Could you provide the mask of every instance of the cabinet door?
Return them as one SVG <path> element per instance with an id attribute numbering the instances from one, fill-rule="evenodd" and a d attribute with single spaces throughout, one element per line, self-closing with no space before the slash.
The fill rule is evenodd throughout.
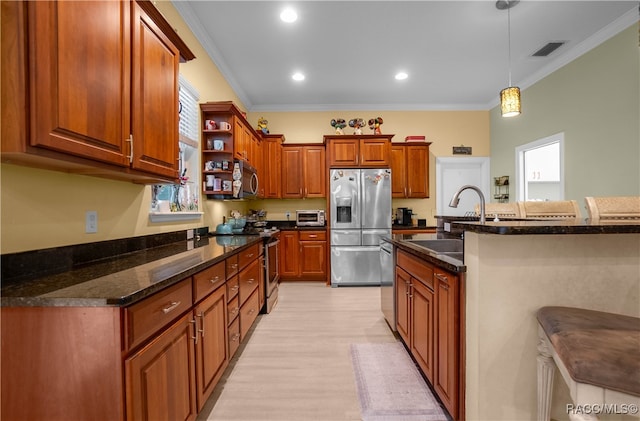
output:
<path id="1" fill-rule="evenodd" d="M 245 160 L 245 139 L 244 124 L 237 118 L 233 118 L 232 128 L 233 132 L 234 142 L 234 159 Z"/>
<path id="2" fill-rule="evenodd" d="M 301 147 L 282 147 L 282 198 L 303 198 L 303 175 L 302 168 L 303 152 Z"/>
<path id="3" fill-rule="evenodd" d="M 179 51 L 134 1 L 133 1 L 135 17 L 133 21 L 133 44 L 134 52 L 132 56 L 133 73 L 132 90 L 133 154 L 132 167 L 141 170 L 174 178 L 178 178 L 178 107 L 179 103 L 178 92 L 179 63 L 180 59 Z"/>
<path id="4" fill-rule="evenodd" d="M 29 72 L 32 108 L 30 125 L 31 131 L 30 144 L 122 166 L 129 166 L 129 146 L 126 141 L 130 134 L 130 104 L 131 86 L 130 59 L 131 53 L 130 32 L 130 2 L 56 2 L 27 2 L 30 56 L 36 64 Z"/>
<path id="5" fill-rule="evenodd" d="M 350 167 L 359 165 L 359 143 L 357 139 L 339 139 L 332 138 L 328 144 L 329 150 L 329 167 Z"/>
<path id="6" fill-rule="evenodd" d="M 326 255 L 327 257 L 327 245 L 326 241 L 300 241 L 300 277 L 307 279 L 325 279 L 327 272 Z"/>
<path id="7" fill-rule="evenodd" d="M 280 246 L 281 248 L 279 270 L 280 268 L 280 274 L 282 278 L 294 278 L 299 276 L 299 236 L 297 231 L 282 231 L 280 237 Z"/>
<path id="8" fill-rule="evenodd" d="M 428 146 L 422 145 L 406 145 L 406 186 L 407 184 L 406 194 L 408 198 L 429 198 L 429 151 Z"/>
<path id="9" fill-rule="evenodd" d="M 390 159 L 391 177 L 391 185 L 392 197 L 397 197 L 404 198 L 406 194 L 406 185 L 407 179 L 405 163 L 406 161 L 405 155 L 406 151 L 406 147 L 403 145 L 393 145 L 392 143 Z"/>
<path id="10" fill-rule="evenodd" d="M 411 351 L 419 365 L 430 382 L 433 383 L 434 322 L 434 292 L 429 288 L 416 279 L 412 278 L 413 289 L 412 294 L 412 303 L 411 318 L 413 322 L 412 327 L 412 332 Z"/>
<path id="11" fill-rule="evenodd" d="M 360 166 L 372 166 L 389 167 L 390 163 L 390 141 L 387 139 L 362 139 L 360 142 Z"/>
<path id="12" fill-rule="evenodd" d="M 175 420 L 179 421 L 194 420 L 197 414 L 196 407 L 195 356 L 194 344 L 195 327 L 192 321 L 192 314 L 188 313 L 150 343 L 125 361 L 127 420 L 132 421 L 165 420 Z"/>
<path id="13" fill-rule="evenodd" d="M 197 334 L 198 342 L 196 346 L 196 374 L 198 397 L 198 411 L 200 411 L 223 373 L 228 364 L 227 341 L 227 320 L 226 297 L 226 287 L 222 285 L 194 309 L 198 330 Z"/>
<path id="14" fill-rule="evenodd" d="M 410 321 L 409 304 L 410 299 L 409 295 L 411 280 L 410 275 L 401 268 L 396 265 L 396 279 L 395 283 L 396 293 L 396 307 L 397 329 L 399 334 L 406 344 L 410 345 L 409 325 Z"/>
<path id="15" fill-rule="evenodd" d="M 458 281 L 457 276 L 438 269 L 434 273 L 437 297 L 436 302 L 437 323 L 436 332 L 436 357 L 435 378 L 433 384 L 443 403 L 453 418 L 457 419 L 458 411 L 459 336 Z"/>
<path id="16" fill-rule="evenodd" d="M 264 197 L 267 198 L 281 198 L 282 196 L 281 176 L 282 172 L 282 147 L 280 141 L 267 140 L 263 142 L 264 148 L 263 147 L 264 171 L 264 176 L 261 182 L 265 188 Z"/>
<path id="17" fill-rule="evenodd" d="M 321 146 L 309 146 L 304 148 L 304 166 L 303 170 L 304 190 L 304 197 L 313 198 L 317 198 L 326 197 L 326 174 L 325 148 Z"/>

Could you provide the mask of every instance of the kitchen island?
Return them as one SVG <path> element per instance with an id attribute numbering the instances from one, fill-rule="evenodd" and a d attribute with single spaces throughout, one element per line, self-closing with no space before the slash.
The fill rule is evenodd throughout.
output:
<path id="1" fill-rule="evenodd" d="M 585 220 L 568 220 L 479 222 L 469 221 L 451 222 L 451 228 L 464 232 L 464 263 L 466 267 L 465 298 L 465 407 L 467 420 L 535 420 L 537 408 L 537 332 L 536 311 L 543 306 L 570 306 L 640 317 L 640 221 L 623 221 L 596 224 Z M 568 420 L 566 405 L 571 402 L 568 389 L 556 374 L 551 417 L 558 420 Z"/>

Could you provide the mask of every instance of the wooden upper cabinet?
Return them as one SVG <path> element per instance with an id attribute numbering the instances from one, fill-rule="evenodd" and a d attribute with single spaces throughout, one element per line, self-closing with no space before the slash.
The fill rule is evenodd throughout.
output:
<path id="1" fill-rule="evenodd" d="M 391 145 L 392 194 L 392 197 L 403 198 L 429 198 L 429 147 L 430 143 L 426 142 L 419 143 L 395 143 Z"/>
<path id="2" fill-rule="evenodd" d="M 323 137 L 327 146 L 328 162 L 330 168 L 337 168 L 360 167 L 370 168 L 379 167 L 390 167 L 391 139 L 393 135 L 332 135 Z"/>
<path id="3" fill-rule="evenodd" d="M 283 145 L 282 150 L 282 198 L 317 198 L 326 197 L 326 154 L 324 145 Z"/>
<path id="4" fill-rule="evenodd" d="M 390 160 L 391 176 L 391 187 L 392 197 L 400 197 L 402 198 L 406 197 L 405 190 L 406 192 L 406 148 L 404 144 L 400 144 L 400 145 L 392 143 L 391 148 Z"/>
<path id="5" fill-rule="evenodd" d="M 326 197 L 326 171 L 325 167 L 326 163 L 326 154 L 324 145 L 319 146 L 307 146 L 303 147 L 303 168 L 304 190 L 304 197 L 311 198 L 319 198 Z"/>
<path id="6" fill-rule="evenodd" d="M 173 178 L 177 177 L 179 152 L 178 106 L 179 102 L 178 94 L 180 54 L 178 50 L 143 11 L 137 3 L 133 3 L 134 9 L 133 45 L 134 49 L 133 60 L 132 103 L 133 148 L 132 167 L 138 169 Z"/>
<path id="7" fill-rule="evenodd" d="M 262 140 L 263 175 L 260 178 L 260 182 L 264 191 L 263 198 L 282 198 L 282 143 L 284 140 L 284 135 L 266 135 L 262 134 Z"/>
<path id="8" fill-rule="evenodd" d="M 303 153 L 301 148 L 297 147 L 287 147 L 282 147 L 282 198 L 301 198 L 303 194 L 302 163 L 302 157 Z"/>
<path id="9" fill-rule="evenodd" d="M 178 174 L 178 67 L 181 58 L 192 59 L 193 55 L 149 1 L 103 1 L 81 2 L 50 1 L 46 2 L 10 2 L 3 6 L 2 49 L 2 89 L 10 87 L 11 96 L 2 102 L 2 122 L 22 113 L 20 119 L 2 129 L 3 159 L 16 163 L 85 174 L 141 182 L 176 181 Z M 14 53 L 11 60 L 5 57 L 5 51 Z"/>
<path id="10" fill-rule="evenodd" d="M 29 67 L 31 94 L 30 144 L 123 166 L 129 166 L 129 146 L 128 141 L 131 131 L 131 107 L 129 102 L 131 97 L 131 33 L 121 29 L 130 27 L 131 4 L 126 2 L 64 2 L 27 2 L 27 13 L 29 36 L 32 41 L 28 45 L 30 56 L 33 60 Z"/>

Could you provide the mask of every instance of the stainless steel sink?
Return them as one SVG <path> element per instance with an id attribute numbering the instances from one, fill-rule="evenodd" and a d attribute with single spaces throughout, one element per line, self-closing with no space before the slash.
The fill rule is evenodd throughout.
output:
<path id="1" fill-rule="evenodd" d="M 457 239 L 436 239 L 434 240 L 405 240 L 408 242 L 421 247 L 429 250 L 437 254 L 446 253 L 463 253 L 463 240 Z"/>

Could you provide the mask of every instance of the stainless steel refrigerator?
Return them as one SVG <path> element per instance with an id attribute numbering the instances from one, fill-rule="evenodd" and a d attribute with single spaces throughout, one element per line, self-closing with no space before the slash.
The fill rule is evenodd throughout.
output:
<path id="1" fill-rule="evenodd" d="M 330 243 L 331 283 L 333 287 L 348 285 L 380 285 L 380 265 L 379 261 L 380 241 L 382 237 L 391 235 L 392 218 L 391 213 L 391 171 L 387 169 L 332 169 L 330 175 Z"/>

